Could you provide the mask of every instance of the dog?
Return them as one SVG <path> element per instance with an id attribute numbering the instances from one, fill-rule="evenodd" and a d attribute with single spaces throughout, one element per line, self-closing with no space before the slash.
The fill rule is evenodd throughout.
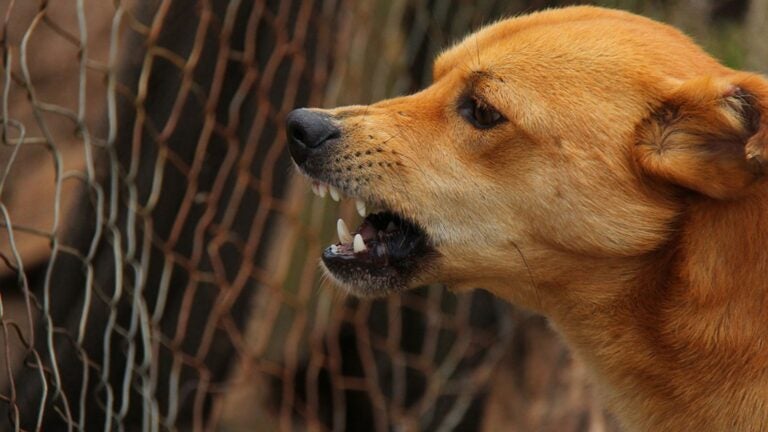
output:
<path id="1" fill-rule="evenodd" d="M 441 282 L 458 291 L 481 287 L 510 302 L 545 315 L 586 365 L 601 397 L 627 431 L 768 431 L 768 227 L 768 186 L 764 180 L 768 162 L 768 80 L 761 75 L 725 68 L 675 28 L 631 13 L 583 6 L 543 11 L 490 24 L 441 54 L 434 64 L 433 83 L 421 92 L 364 106 L 295 110 L 287 116 L 288 148 L 296 165 L 318 195 L 355 199 L 364 222 L 352 231 L 342 219 L 338 224 L 339 242 L 323 250 L 322 262 L 330 278 L 356 296 L 383 296 L 428 283 Z"/>

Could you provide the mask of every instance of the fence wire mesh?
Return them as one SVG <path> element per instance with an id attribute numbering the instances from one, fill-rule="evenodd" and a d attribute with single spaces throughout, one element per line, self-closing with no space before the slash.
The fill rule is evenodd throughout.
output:
<path id="1" fill-rule="evenodd" d="M 324 286 L 316 264 L 323 246 L 331 242 L 335 218 L 354 219 L 354 206 L 316 199 L 289 166 L 282 125 L 287 112 L 296 107 L 364 103 L 417 90 L 429 82 L 431 58 L 457 37 L 489 21 L 553 2 L 434 0 L 229 0 L 66 0 L 2 0 L 2 143 L 0 159 L 0 430 L 377 430 L 479 430 L 495 390 L 491 378 L 500 363 L 527 358 L 553 365 L 532 378 L 515 378 L 511 387 L 565 388 L 573 409 L 552 408 L 567 404 L 548 395 L 531 397 L 550 400 L 533 411 L 491 414 L 528 418 L 504 421 L 531 430 L 607 430 L 601 410 L 589 402 L 581 371 L 556 341 L 537 357 L 530 338 L 553 341 L 541 322 L 517 312 L 483 292 L 455 295 L 436 285 L 377 302 L 346 299 Z"/>

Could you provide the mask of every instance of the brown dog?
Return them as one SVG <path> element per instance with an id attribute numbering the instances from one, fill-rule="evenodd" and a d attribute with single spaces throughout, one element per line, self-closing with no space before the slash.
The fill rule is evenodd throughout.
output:
<path id="1" fill-rule="evenodd" d="M 368 216 L 353 234 L 339 221 L 340 243 L 325 249 L 322 259 L 331 277 L 356 295 L 381 295 L 439 280 L 458 290 L 483 286 L 506 300 L 546 314 L 587 364 L 602 395 L 629 431 L 768 431 L 768 184 L 761 180 L 768 165 L 768 80 L 758 75 L 731 70 L 717 63 L 678 30 L 629 13 L 590 7 L 575 7 L 538 13 L 490 25 L 439 56 L 434 66 L 434 84 L 419 93 L 366 106 L 294 111 L 287 120 L 291 154 L 302 172 L 313 179 L 315 192 L 354 197 L 362 214 L 374 206 L 386 210 Z"/>

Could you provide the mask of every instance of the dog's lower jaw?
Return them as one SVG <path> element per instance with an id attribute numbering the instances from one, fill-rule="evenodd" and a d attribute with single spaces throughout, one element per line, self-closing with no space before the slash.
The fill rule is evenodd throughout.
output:
<path id="1" fill-rule="evenodd" d="M 433 265 L 429 260 L 435 257 L 431 256 L 419 265 L 419 270 L 402 274 L 395 273 L 375 275 L 361 271 L 341 272 L 337 269 L 330 269 L 327 263 L 321 261 L 321 267 L 327 279 L 335 286 L 343 290 L 350 295 L 361 298 L 380 298 L 398 294 L 403 291 L 438 282 L 432 275 Z"/>
<path id="2" fill-rule="evenodd" d="M 377 278 L 367 274 L 350 274 L 344 275 L 337 272 L 331 271 L 325 263 L 321 263 L 322 268 L 325 275 L 332 283 L 336 287 L 340 288 L 350 295 L 359 298 L 381 298 L 406 290 L 408 287 L 395 277 L 388 278 L 381 277 Z"/>

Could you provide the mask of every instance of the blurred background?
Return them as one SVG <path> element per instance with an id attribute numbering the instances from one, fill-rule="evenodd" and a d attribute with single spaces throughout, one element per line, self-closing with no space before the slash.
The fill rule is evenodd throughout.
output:
<path id="1" fill-rule="evenodd" d="M 617 431 L 612 419 L 593 397 L 583 369 L 540 317 L 510 307 L 482 291 L 457 296 L 435 285 L 380 301 L 348 299 L 322 282 L 317 264 L 321 250 L 335 238 L 335 219 L 358 220 L 352 204 L 316 199 L 289 166 L 282 126 L 286 114 L 295 107 L 364 103 L 412 92 L 429 84 L 433 56 L 461 36 L 499 18 L 566 4 L 593 4 L 629 10 L 679 26 L 724 63 L 736 68 L 768 72 L 768 0 L 620 0 L 603 2 L 494 0 L 2 0 L 2 139 L 0 163 L 0 430 L 443 431 Z"/>

